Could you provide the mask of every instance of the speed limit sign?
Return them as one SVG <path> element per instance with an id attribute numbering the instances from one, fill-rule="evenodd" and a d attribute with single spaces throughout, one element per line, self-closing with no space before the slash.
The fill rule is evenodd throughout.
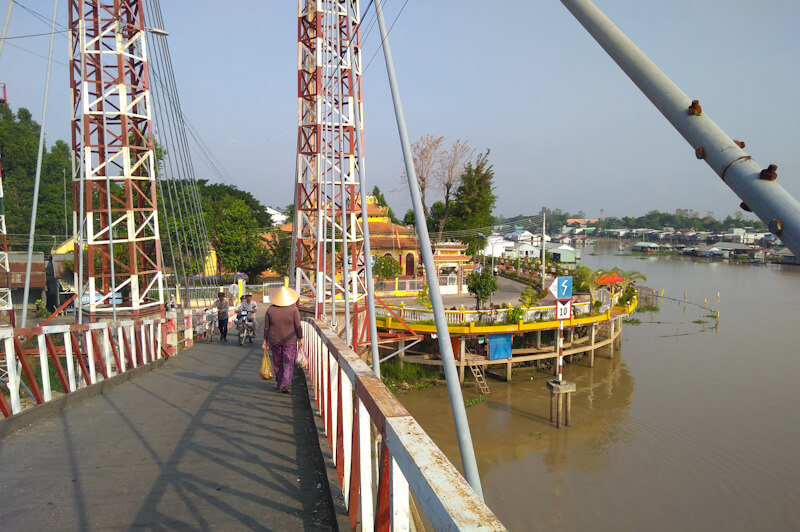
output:
<path id="1" fill-rule="evenodd" d="M 571 305 L 572 301 L 570 298 L 565 300 L 557 300 L 557 304 L 556 308 L 557 312 L 556 316 L 557 320 L 565 320 L 570 319 L 571 315 Z"/>

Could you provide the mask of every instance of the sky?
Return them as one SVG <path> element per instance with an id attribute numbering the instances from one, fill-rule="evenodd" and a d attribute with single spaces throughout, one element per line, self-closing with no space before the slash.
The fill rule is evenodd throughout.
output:
<path id="1" fill-rule="evenodd" d="M 477 153 L 489 150 L 495 173 L 496 215 L 536 214 L 544 207 L 572 212 L 584 211 L 587 217 L 641 215 L 651 210 L 691 209 L 720 218 L 738 211 L 740 200 L 695 153 L 558 0 L 524 2 L 464 0 L 383 0 L 387 25 L 393 25 L 389 38 L 411 142 L 426 134 L 444 137 L 448 146 L 458 139 L 467 140 Z M 293 202 L 297 122 L 297 6 L 294 0 L 163 0 L 162 11 L 183 110 L 238 187 L 251 192 L 266 205 L 281 207 Z M 704 112 L 731 137 L 746 141 L 746 151 L 762 166 L 777 164 L 780 184 L 795 197 L 800 197 L 800 60 L 799 3 L 795 0 L 595 0 L 595 4 L 689 96 L 700 100 Z M 400 216 L 411 206 L 407 186 L 401 180 L 404 166 L 387 77 L 377 29 L 367 24 L 363 34 L 365 152 L 368 188 L 378 185 Z M 0 62 L 0 82 L 6 83 L 11 107 L 27 107 L 41 123 L 48 36 L 7 40 Z M 57 35 L 46 129 L 48 143 L 69 137 L 67 39 Z M 49 32 L 49 27 L 21 6 L 51 17 L 52 0 L 17 0 L 7 37 Z M 215 178 L 198 157 L 194 165 L 196 178 Z M 66 0 L 60 0 L 58 22 L 67 25 Z M 0 0 L 0 17 L 5 15 L 8 0 Z"/>

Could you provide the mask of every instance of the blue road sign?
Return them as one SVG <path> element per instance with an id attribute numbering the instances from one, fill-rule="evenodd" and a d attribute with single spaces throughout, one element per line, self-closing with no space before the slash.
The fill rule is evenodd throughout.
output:
<path id="1" fill-rule="evenodd" d="M 559 300 L 564 299 L 570 299 L 572 296 L 572 284 L 573 280 L 572 276 L 561 276 L 556 278 L 549 288 L 550 292 L 554 294 L 555 298 Z"/>

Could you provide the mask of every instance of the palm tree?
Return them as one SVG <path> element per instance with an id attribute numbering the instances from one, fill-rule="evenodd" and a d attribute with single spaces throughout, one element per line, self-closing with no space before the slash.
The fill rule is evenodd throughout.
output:
<path id="1" fill-rule="evenodd" d="M 599 285 L 599 279 L 607 272 L 601 269 L 593 270 L 585 266 L 578 266 L 575 270 L 575 277 L 577 277 L 580 283 L 585 283 L 590 293 L 591 301 L 591 305 L 593 305 L 596 298 L 596 291 Z"/>
<path id="2" fill-rule="evenodd" d="M 611 270 L 617 273 L 623 278 L 622 287 L 623 292 L 637 280 L 641 280 L 646 281 L 647 279 L 645 275 L 637 271 L 632 270 L 630 271 L 625 271 L 616 267 Z"/>

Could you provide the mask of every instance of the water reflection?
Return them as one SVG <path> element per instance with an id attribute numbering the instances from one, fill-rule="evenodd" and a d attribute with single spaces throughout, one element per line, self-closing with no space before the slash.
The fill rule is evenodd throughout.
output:
<path id="1" fill-rule="evenodd" d="M 547 373 L 530 368 L 515 369 L 510 383 L 489 379 L 491 392 L 483 402 L 470 407 L 467 411 L 480 470 L 488 472 L 494 465 L 522 458 L 543 449 L 547 450 L 547 462 L 553 471 L 560 467 L 579 467 L 585 470 L 598 469 L 601 465 L 593 462 L 605 458 L 604 447 L 632 435 L 620 427 L 626 420 L 626 410 L 633 397 L 633 377 L 623 362 L 618 346 L 612 359 L 608 349 L 598 349 L 593 370 L 587 367 L 587 358 L 565 367 L 565 379 L 577 383 L 577 391 L 573 394 L 572 425 L 568 430 L 555 429 L 549 421 L 549 393 L 544 382 L 553 377 Z M 454 462 L 459 458 L 445 386 L 426 389 L 402 396 L 401 401 L 437 442 L 443 441 L 442 449 Z M 579 445 L 585 448 L 589 459 L 578 464 L 559 461 L 557 457 L 564 447 Z M 465 400 L 478 395 L 473 389 L 464 389 Z M 442 408 L 430 408 L 439 404 Z"/>

